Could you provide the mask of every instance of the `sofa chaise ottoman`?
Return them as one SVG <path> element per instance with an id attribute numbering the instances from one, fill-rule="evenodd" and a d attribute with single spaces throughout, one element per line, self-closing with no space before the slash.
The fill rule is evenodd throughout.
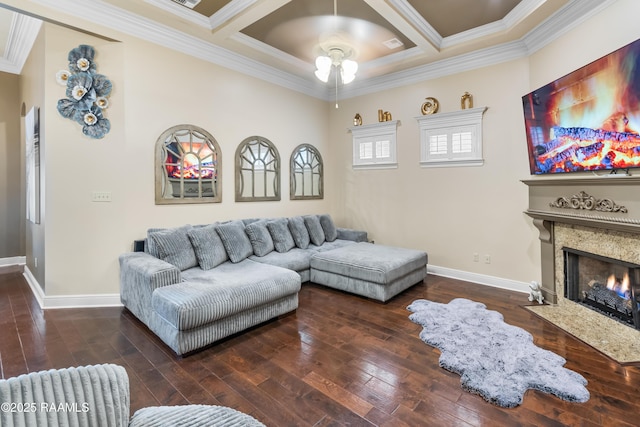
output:
<path id="1" fill-rule="evenodd" d="M 225 263 L 215 269 L 215 275 L 196 269 L 183 272 L 183 282 L 156 289 L 151 298 L 151 310 L 148 327 L 178 354 L 184 354 L 200 348 L 218 340 L 296 309 L 298 305 L 298 295 L 301 285 L 300 276 L 294 271 L 245 259 L 235 264 Z"/>
<path id="2" fill-rule="evenodd" d="M 310 261 L 312 282 L 385 302 L 399 293 L 421 281 L 426 277 L 427 254 L 421 251 L 403 248 L 380 245 L 365 242 L 361 242 L 349 246 L 315 254 Z"/>

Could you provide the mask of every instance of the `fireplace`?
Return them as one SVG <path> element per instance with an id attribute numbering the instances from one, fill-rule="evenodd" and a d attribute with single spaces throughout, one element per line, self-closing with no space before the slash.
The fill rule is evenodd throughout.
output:
<path id="1" fill-rule="evenodd" d="M 565 298 L 578 303 L 596 312 L 610 317 L 624 324 L 640 330 L 640 314 L 638 310 L 640 298 L 640 265 L 630 263 L 570 248 L 563 247 L 564 263 Z"/>
<path id="2" fill-rule="evenodd" d="M 546 305 L 532 305 L 527 308 L 601 351 L 620 363 L 640 363 L 640 330 L 638 326 L 638 305 L 640 294 L 640 176 L 614 176 L 609 177 L 543 178 L 523 181 L 529 188 L 529 205 L 525 213 L 531 218 L 539 233 L 541 272 L 541 283 Z M 607 286 L 613 288 L 612 294 Z"/>

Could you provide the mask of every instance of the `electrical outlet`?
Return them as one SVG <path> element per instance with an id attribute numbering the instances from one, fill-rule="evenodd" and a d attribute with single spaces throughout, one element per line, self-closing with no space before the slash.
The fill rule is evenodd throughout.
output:
<path id="1" fill-rule="evenodd" d="M 479 262 L 479 253 L 475 252 L 474 254 L 473 252 L 473 261 L 475 262 Z"/>
<path id="2" fill-rule="evenodd" d="M 111 202 L 111 192 L 109 191 L 93 191 L 92 194 L 92 201 L 95 202 Z"/>
<path id="3" fill-rule="evenodd" d="M 484 257 L 484 263 L 486 264 L 490 264 L 491 262 L 491 256 L 489 254 L 485 254 Z"/>

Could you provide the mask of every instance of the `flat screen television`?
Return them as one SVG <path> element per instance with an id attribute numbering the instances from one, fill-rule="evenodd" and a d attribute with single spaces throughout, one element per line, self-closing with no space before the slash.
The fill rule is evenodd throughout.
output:
<path id="1" fill-rule="evenodd" d="M 530 168 L 531 174 L 541 174 L 624 169 L 640 167 L 640 39 L 589 64 L 522 97 Z"/>

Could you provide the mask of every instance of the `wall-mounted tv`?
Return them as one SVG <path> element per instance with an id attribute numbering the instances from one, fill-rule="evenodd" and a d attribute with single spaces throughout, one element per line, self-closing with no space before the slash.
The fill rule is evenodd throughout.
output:
<path id="1" fill-rule="evenodd" d="M 625 169 L 640 167 L 640 39 L 522 97 L 531 174 L 536 174 Z"/>

